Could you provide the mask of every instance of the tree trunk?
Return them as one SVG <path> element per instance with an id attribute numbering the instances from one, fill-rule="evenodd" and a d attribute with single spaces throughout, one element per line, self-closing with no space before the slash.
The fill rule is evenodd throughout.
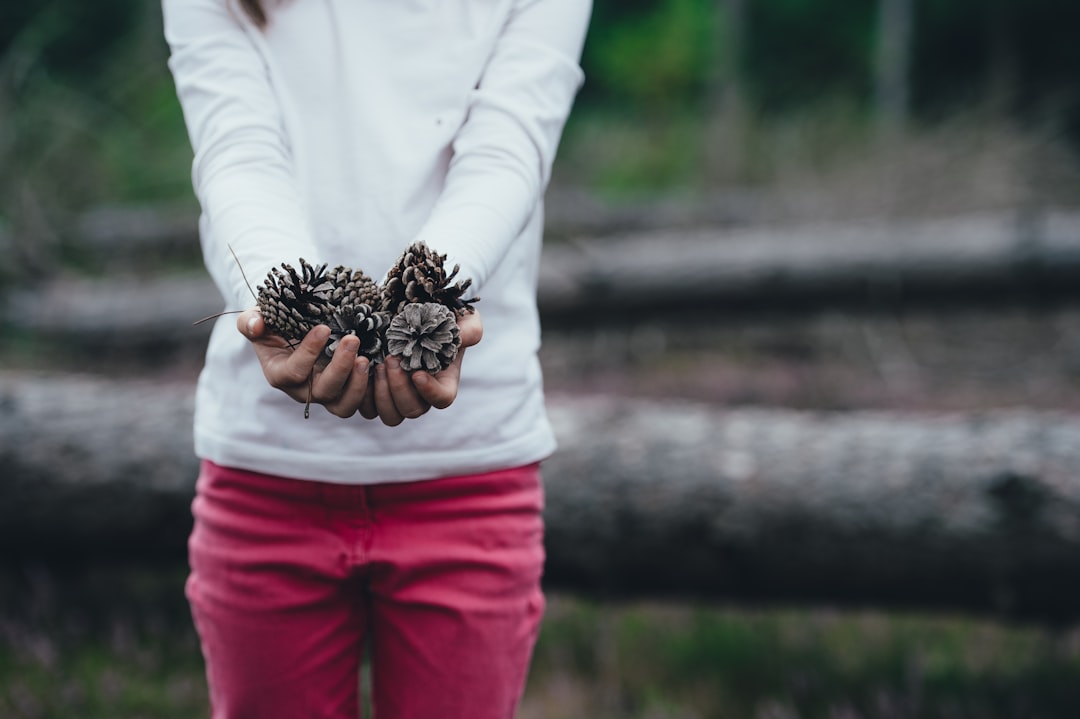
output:
<path id="1" fill-rule="evenodd" d="M 878 115 L 883 133 L 888 139 L 902 132 L 907 120 L 910 101 L 909 79 L 910 73 L 913 17 L 913 0 L 879 0 L 878 49 L 876 88 Z"/>
<path id="2" fill-rule="evenodd" d="M 743 45 L 745 34 L 745 0 L 715 0 L 714 53 L 707 91 L 706 140 L 704 144 L 704 169 L 707 186 L 724 186 L 744 181 L 746 108 L 742 72 Z"/>
<path id="3" fill-rule="evenodd" d="M 546 463 L 548 587 L 612 597 L 678 596 L 759 603 L 827 603 L 974 611 L 1043 618 L 1075 618 L 1080 601 L 1080 417 L 1019 411 L 977 415 L 926 416 L 867 412 L 820 414 L 778 410 L 725 410 L 701 405 L 624 399 L 554 397 L 549 403 L 561 450 Z M 0 549 L 5 556 L 89 559 L 123 556 L 182 557 L 197 464 L 191 453 L 191 389 L 188 385 L 125 383 L 74 377 L 0 375 Z"/>

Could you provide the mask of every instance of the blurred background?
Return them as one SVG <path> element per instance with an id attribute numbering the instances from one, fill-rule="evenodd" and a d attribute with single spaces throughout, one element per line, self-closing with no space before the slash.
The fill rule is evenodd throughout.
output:
<path id="1" fill-rule="evenodd" d="M 1056 0 L 597 0 L 583 60 L 587 79 L 564 137 L 548 196 L 548 233 L 541 293 L 546 338 L 542 356 L 552 400 L 593 395 L 653 402 L 691 400 L 711 412 L 784 411 L 850 417 L 882 412 L 917 418 L 1018 411 L 1049 424 L 1071 423 L 1080 407 L 1080 89 L 1080 6 Z M 208 328 L 190 322 L 218 309 L 198 257 L 188 141 L 168 70 L 158 5 L 134 0 L 0 2 L 0 359 L 4 498 L 0 505 L 0 717 L 200 717 L 207 711 L 201 661 L 183 600 L 182 519 L 161 546 L 119 531 L 107 542 L 78 532 L 94 522 L 66 514 L 71 477 L 18 475 L 33 440 L 51 432 L 85 439 L 162 402 L 182 404 L 197 374 Z M 1080 636 L 1070 611 L 1009 613 L 1010 601 L 903 607 L 824 585 L 811 601 L 655 591 L 592 592 L 563 580 L 552 599 L 522 715 L 528 718 L 728 718 L 1073 717 L 1080 702 Z M 69 421 L 54 421 L 30 400 L 49 386 L 70 388 Z M 86 553 L 50 549 L 56 535 L 85 538 Z M 108 500 L 121 524 L 149 509 Z M 1064 560 L 1045 569 L 1056 576 L 1077 569 Z M 36 515 L 18 509 L 32 495 Z"/>

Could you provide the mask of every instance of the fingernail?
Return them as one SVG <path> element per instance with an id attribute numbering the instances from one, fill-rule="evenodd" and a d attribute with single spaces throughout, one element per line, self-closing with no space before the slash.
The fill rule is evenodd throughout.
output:
<path id="1" fill-rule="evenodd" d="M 255 327 L 259 316 L 252 315 L 254 316 L 250 317 L 247 323 L 247 334 L 250 336 L 254 336 L 255 332 Z"/>
<path id="2" fill-rule="evenodd" d="M 386 358 L 386 365 L 392 369 L 400 369 L 400 361 L 396 356 L 391 355 Z"/>

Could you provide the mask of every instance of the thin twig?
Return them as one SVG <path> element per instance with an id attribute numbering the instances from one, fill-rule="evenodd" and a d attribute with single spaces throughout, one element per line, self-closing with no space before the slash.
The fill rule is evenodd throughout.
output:
<path id="1" fill-rule="evenodd" d="M 228 248 L 234 259 L 248 288 L 254 299 L 258 300 L 258 296 L 253 289 L 247 277 L 243 267 L 235 251 L 231 245 L 227 243 Z"/>
<path id="2" fill-rule="evenodd" d="M 210 320 L 218 318 L 227 314 L 237 314 L 242 312 L 245 310 L 235 310 L 231 311 L 223 311 L 203 318 L 193 322 L 193 326 L 201 324 Z"/>
<path id="3" fill-rule="evenodd" d="M 304 419 L 310 419 L 310 409 L 312 401 L 313 387 L 313 373 L 310 373 L 308 379 L 308 389 L 304 412 Z"/>

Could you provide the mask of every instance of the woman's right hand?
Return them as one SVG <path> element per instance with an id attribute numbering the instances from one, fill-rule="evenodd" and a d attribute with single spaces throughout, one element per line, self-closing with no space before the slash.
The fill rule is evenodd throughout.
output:
<path id="1" fill-rule="evenodd" d="M 373 400 L 369 391 L 370 362 L 366 357 L 358 356 L 359 340 L 352 335 L 342 339 L 329 362 L 323 366 L 319 361 L 331 329 L 324 325 L 316 326 L 297 344 L 290 346 L 283 338 L 268 333 L 258 309 L 251 308 L 237 317 L 237 329 L 252 343 L 265 377 L 271 386 L 281 390 L 298 402 L 321 404 L 334 415 L 345 418 L 350 417 L 359 411 L 369 419 L 374 417 Z"/>

